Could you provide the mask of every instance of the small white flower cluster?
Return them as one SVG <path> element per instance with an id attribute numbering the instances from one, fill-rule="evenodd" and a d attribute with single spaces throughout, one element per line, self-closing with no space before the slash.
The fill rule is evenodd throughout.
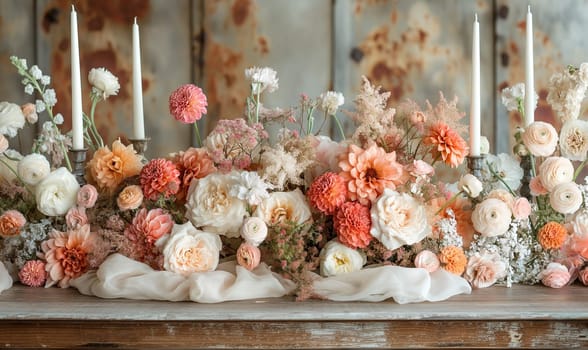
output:
<path id="1" fill-rule="evenodd" d="M 48 108 L 52 108 L 57 102 L 56 94 L 54 89 L 47 88 L 51 81 L 50 75 L 44 75 L 40 68 L 36 65 L 33 65 L 27 72 L 26 59 L 11 58 L 11 59 L 18 69 L 20 74 L 24 76 L 22 83 L 24 86 L 24 92 L 29 95 L 32 95 L 37 90 L 42 97 L 42 100 L 36 99 L 35 104 L 37 113 L 40 113 L 44 111 Z"/>
<path id="2" fill-rule="evenodd" d="M 579 115 L 582 101 L 588 88 L 588 63 L 582 63 L 579 68 L 568 67 L 564 72 L 556 73 L 550 78 L 549 91 L 546 99 L 563 123 L 569 120 L 577 119 Z"/>
<path id="3" fill-rule="evenodd" d="M 35 141 L 33 148 L 33 152 L 37 152 L 47 154 L 51 159 L 51 164 L 60 164 L 63 160 L 63 153 L 61 147 L 62 141 L 66 147 L 70 147 L 72 144 L 70 136 L 61 134 L 62 133 L 58 129 L 54 127 L 52 121 L 45 121 L 43 125 L 38 137 Z M 54 121 L 56 125 L 62 124 L 64 120 L 62 115 L 59 113 L 54 116 Z"/>
<path id="4" fill-rule="evenodd" d="M 507 87 L 502 90 L 501 99 L 502 103 L 506 108 L 508 112 L 516 111 L 523 112 L 524 108 L 525 90 L 525 83 L 518 83 L 511 87 Z M 535 93 L 535 98 L 534 100 L 536 104 L 540 97 Z"/>
<path id="5" fill-rule="evenodd" d="M 335 115 L 339 107 L 344 104 L 344 97 L 342 93 L 333 91 L 323 92 L 319 97 L 319 107 L 329 115 Z"/>
<path id="6" fill-rule="evenodd" d="M 4 238 L 3 243 L 0 247 L 0 256 L 2 256 L 5 262 L 12 263 L 19 271 L 26 262 L 37 257 L 37 252 L 41 251 L 40 247 L 41 243 L 47 239 L 48 232 L 52 230 L 51 221 L 47 219 L 43 219 L 36 223 L 27 223 L 22 229 L 21 233 L 17 236 Z"/>
<path id="7" fill-rule="evenodd" d="M 257 67 L 253 67 L 245 70 L 245 75 L 247 79 L 251 82 L 252 94 L 259 94 L 267 90 L 269 93 L 276 91 L 278 88 L 278 83 L 277 72 L 271 68 L 267 67 L 261 68 Z"/>
<path id="8" fill-rule="evenodd" d="M 450 217 L 439 220 L 438 225 L 437 223 L 439 229 L 442 234 L 442 238 L 439 244 L 440 247 L 454 246 L 461 247 L 463 246 L 463 241 L 462 236 L 458 234 L 457 229 L 457 222 L 454 214 L 451 209 L 447 209 L 446 212 Z"/>

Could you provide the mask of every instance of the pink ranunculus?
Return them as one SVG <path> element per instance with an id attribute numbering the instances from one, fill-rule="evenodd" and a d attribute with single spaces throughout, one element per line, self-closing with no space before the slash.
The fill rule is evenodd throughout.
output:
<path id="1" fill-rule="evenodd" d="M 563 264 L 551 262 L 539 275 L 541 281 L 545 286 L 553 288 L 561 288 L 565 286 L 570 280 L 571 276 L 568 270 Z"/>
<path id="2" fill-rule="evenodd" d="M 65 218 L 68 229 L 72 230 L 76 230 L 83 226 L 88 224 L 88 218 L 86 214 L 86 208 L 82 206 L 75 206 L 70 208 L 66 214 Z"/>
<path id="3" fill-rule="evenodd" d="M 540 177 L 535 177 L 530 180 L 529 185 L 530 191 L 531 189 L 531 194 L 534 196 L 544 195 L 548 193 L 548 190 L 544 187 L 539 178 Z"/>
<path id="4" fill-rule="evenodd" d="M 435 171 L 435 170 L 431 165 L 424 161 L 420 160 L 414 160 L 412 166 L 411 168 L 410 166 L 410 171 L 411 175 L 416 176 L 422 175 L 423 176 L 429 175 L 433 175 Z"/>
<path id="5" fill-rule="evenodd" d="M 43 286 L 46 280 L 47 274 L 45 270 L 45 263 L 40 260 L 32 260 L 26 262 L 18 274 L 19 279 L 21 283 L 27 286 L 34 287 L 39 287 Z"/>
<path id="6" fill-rule="evenodd" d="M 579 271 L 578 279 L 579 277 L 580 282 L 587 286 L 588 286 L 588 267 L 586 267 Z"/>
<path id="7" fill-rule="evenodd" d="M 191 124 L 201 119 L 202 115 L 207 113 L 207 98 L 200 88 L 192 84 L 187 84 L 180 87 L 173 92 L 172 93 L 169 98 L 169 111 L 176 120 L 186 124 Z"/>
<path id="8" fill-rule="evenodd" d="M 260 264 L 261 254 L 259 248 L 255 246 L 248 243 L 244 242 L 239 247 L 236 254 L 237 261 L 239 265 L 250 271 L 256 268 Z"/>
<path id="9" fill-rule="evenodd" d="M 512 205 L 512 210 L 513 216 L 517 219 L 524 219 L 528 218 L 531 213 L 532 210 L 529 201 L 524 197 L 520 197 L 516 199 L 515 199 Z"/>
<path id="10" fill-rule="evenodd" d="M 440 266 L 440 262 L 436 254 L 428 250 L 424 250 L 416 255 L 414 262 L 415 267 L 424 269 L 431 273 L 437 270 Z"/>
<path id="11" fill-rule="evenodd" d="M 92 208 L 95 204 L 98 197 L 98 193 L 96 188 L 92 184 L 87 184 L 82 186 L 78 192 L 77 197 L 77 205 L 78 205 L 87 209 Z"/>

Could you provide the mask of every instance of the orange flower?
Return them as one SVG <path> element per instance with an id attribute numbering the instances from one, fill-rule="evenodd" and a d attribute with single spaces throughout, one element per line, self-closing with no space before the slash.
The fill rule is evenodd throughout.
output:
<path id="1" fill-rule="evenodd" d="M 340 242 L 351 248 L 364 248 L 368 246 L 373 237 L 370 233 L 371 225 L 371 219 L 370 210 L 368 207 L 356 202 L 346 202 L 340 206 L 334 218 L 334 228 Z"/>
<path id="2" fill-rule="evenodd" d="M 459 276 L 464 272 L 467 262 L 467 258 L 462 248 L 455 246 L 448 246 L 441 249 L 439 255 L 439 259 L 442 264 L 444 269 L 449 272 L 455 274 Z"/>
<path id="3" fill-rule="evenodd" d="M 23 214 L 16 210 L 9 210 L 0 215 L 0 237 L 9 237 L 19 235 L 23 226 L 26 224 L 26 219 Z"/>
<path id="4" fill-rule="evenodd" d="M 90 181 L 95 183 L 99 189 L 109 191 L 111 194 L 126 178 L 140 174 L 142 168 L 141 159 L 136 153 L 131 145 L 125 147 L 119 140 L 115 140 L 112 146 L 112 151 L 106 146 L 99 149 L 95 152 L 93 158 L 88 162 L 87 167 L 89 171 Z"/>
<path id="5" fill-rule="evenodd" d="M 349 192 L 349 198 L 353 201 L 358 200 L 362 205 L 367 205 L 374 200 L 387 188 L 393 189 L 407 181 L 407 176 L 402 165 L 396 161 L 396 152 L 387 153 L 381 148 L 374 144 L 366 150 L 354 145 L 350 145 L 348 154 L 338 163 L 342 171 L 340 174 L 347 183 L 347 188 Z"/>
<path id="6" fill-rule="evenodd" d="M 424 144 L 432 146 L 432 154 L 434 158 L 441 156 L 444 162 L 452 167 L 457 167 L 464 161 L 465 157 L 468 153 L 468 148 L 464 139 L 455 131 L 446 124 L 440 121 L 439 121 L 431 125 L 428 136 L 424 138 Z"/>
<path id="7" fill-rule="evenodd" d="M 180 189 L 176 195 L 176 199 L 181 200 L 185 198 L 190 185 L 193 179 L 199 179 L 204 177 L 215 171 L 216 171 L 213 161 L 204 148 L 196 148 L 190 147 L 186 151 L 178 152 L 172 160 L 176 166 L 180 173 L 181 184 Z"/>
<path id="8" fill-rule="evenodd" d="M 347 196 L 346 181 L 339 175 L 331 172 L 327 172 L 315 179 L 308 190 L 307 195 L 311 205 L 322 213 L 328 215 L 332 215 L 339 206 L 344 203 Z"/>
<path id="9" fill-rule="evenodd" d="M 140 183 L 145 197 L 151 200 L 156 200 L 162 194 L 166 199 L 177 193 L 179 189 L 180 182 L 179 178 L 180 174 L 175 165 L 171 161 L 164 159 L 153 159 L 142 168 L 140 175 Z"/>
<path id="10" fill-rule="evenodd" d="M 544 249 L 557 249 L 561 247 L 565 242 L 568 236 L 568 233 L 566 229 L 562 224 L 553 221 L 547 223 L 538 231 L 537 238 L 539 242 Z"/>
<path id="11" fill-rule="evenodd" d="M 462 197 L 458 197 L 450 203 L 434 220 L 449 218 L 448 209 L 452 209 L 457 225 L 457 232 L 462 238 L 464 247 L 468 248 L 472 242 L 475 231 L 471 217 L 472 213 L 471 202 L 467 199 Z M 436 211 L 442 208 L 447 203 L 448 199 L 441 197 L 432 200 L 430 204 L 432 208 Z"/>

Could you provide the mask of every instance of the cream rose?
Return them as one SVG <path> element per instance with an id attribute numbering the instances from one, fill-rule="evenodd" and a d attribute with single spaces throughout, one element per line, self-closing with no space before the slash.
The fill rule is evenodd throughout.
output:
<path id="1" fill-rule="evenodd" d="M 574 169 L 572 162 L 568 159 L 563 157 L 548 157 L 540 166 L 538 175 L 541 182 L 545 189 L 550 192 L 559 184 L 565 183 L 573 181 Z"/>
<path id="2" fill-rule="evenodd" d="M 245 219 L 241 228 L 241 236 L 245 241 L 254 246 L 259 246 L 266 238 L 268 233 L 268 229 L 266 224 L 261 218 L 257 217 L 250 217 Z"/>
<path id="3" fill-rule="evenodd" d="M 187 209 L 186 215 L 195 227 L 201 228 L 206 231 L 228 236 L 229 237 L 238 237 L 244 219 L 247 215 L 246 202 L 230 195 L 230 190 L 235 184 L 235 179 L 229 174 L 213 173 L 205 177 L 192 181 L 188 191 L 186 207 Z"/>
<path id="4" fill-rule="evenodd" d="M 511 221 L 511 211 L 506 203 L 496 198 L 488 198 L 475 206 L 471 216 L 474 227 L 476 231 L 485 237 L 490 237 L 502 235 L 508 231 Z"/>
<path id="5" fill-rule="evenodd" d="M 417 243 L 427 236 L 431 231 L 430 225 L 428 224 L 427 215 L 425 207 L 409 194 L 401 193 L 386 188 L 371 208 L 371 213 L 372 227 L 369 233 L 380 241 L 387 249 L 392 250 L 398 248 L 403 245 L 407 245 Z"/>
<path id="6" fill-rule="evenodd" d="M 348 247 L 341 243 L 336 239 L 328 242 L 323 248 L 320 254 L 320 274 L 325 277 L 338 275 L 361 270 L 366 261 L 366 256 L 354 249 Z"/>
<path id="7" fill-rule="evenodd" d="M 462 176 L 458 184 L 458 189 L 466 193 L 469 197 L 474 198 L 478 197 L 481 192 L 483 188 L 483 184 L 481 182 L 478 178 L 471 174 L 467 174 Z"/>
<path id="8" fill-rule="evenodd" d="M 494 284 L 498 280 L 506 276 L 506 265 L 497 253 L 482 252 L 482 253 L 477 252 L 469 258 L 468 263 L 465 270 L 464 277 L 474 288 L 484 288 L 489 287 Z"/>
<path id="9" fill-rule="evenodd" d="M 549 195 L 550 204 L 554 210 L 562 214 L 573 214 L 579 209 L 583 202 L 582 192 L 576 183 L 572 182 L 560 184 L 553 189 Z"/>
<path id="10" fill-rule="evenodd" d="M 438 256 L 434 253 L 428 250 L 423 250 L 417 254 L 414 261 L 415 267 L 424 269 L 431 273 L 437 270 L 440 266 L 440 262 Z"/>
<path id="11" fill-rule="evenodd" d="M 42 180 L 51 172 L 50 164 L 44 155 L 36 153 L 31 153 L 18 162 L 17 170 L 18 174 L 22 181 L 29 185 L 34 186 L 38 184 Z"/>
<path id="12" fill-rule="evenodd" d="M 22 129 L 25 123 L 25 117 L 19 105 L 13 103 L 5 102 L 0 102 L 0 134 L 6 135 L 10 137 L 14 137 L 18 134 L 18 129 Z"/>
<path id="13" fill-rule="evenodd" d="M 143 193 L 139 185 L 129 185 L 122 190 L 119 194 L 117 198 L 117 204 L 120 210 L 122 211 L 136 209 L 142 204 L 144 197 Z"/>
<path id="14" fill-rule="evenodd" d="M 573 119 L 564 123 L 560 132 L 560 136 L 559 140 L 561 155 L 571 160 L 583 161 L 586 160 L 588 149 L 588 121 Z"/>
<path id="15" fill-rule="evenodd" d="M 164 269 L 173 272 L 187 276 L 188 275 L 195 272 L 204 272 L 216 270 L 219 260 L 219 255 L 222 245 L 219 235 L 198 230 L 189 222 L 182 225 L 175 224 L 170 235 L 164 243 L 162 251 L 164 258 Z"/>
<path id="16" fill-rule="evenodd" d="M 545 157 L 550 156 L 554 152 L 558 142 L 558 135 L 555 129 L 551 124 L 543 122 L 534 122 L 526 128 L 522 135 L 522 139 L 523 143 L 532 155 Z"/>
<path id="17" fill-rule="evenodd" d="M 77 193 L 80 187 L 74 175 L 69 172 L 66 168 L 62 167 L 55 170 L 45 177 L 36 187 L 35 194 L 38 210 L 42 213 L 48 216 L 58 216 L 63 215 L 72 207 L 76 204 L 77 197 Z"/>
<path id="18" fill-rule="evenodd" d="M 311 212 L 307 202 L 306 198 L 298 188 L 294 191 L 286 192 L 274 192 L 257 207 L 253 215 L 260 218 L 269 226 L 271 226 L 290 223 L 301 224 L 307 221 L 311 218 Z"/>
<path id="19" fill-rule="evenodd" d="M 113 95 L 117 95 L 120 88 L 120 85 L 117 77 L 112 74 L 111 72 L 104 68 L 92 68 L 89 73 L 88 79 L 94 90 L 104 99 L 108 98 L 108 97 Z"/>

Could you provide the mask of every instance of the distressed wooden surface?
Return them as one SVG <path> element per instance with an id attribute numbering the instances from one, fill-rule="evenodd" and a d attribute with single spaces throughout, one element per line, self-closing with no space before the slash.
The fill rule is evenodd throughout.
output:
<path id="1" fill-rule="evenodd" d="M 296 302 L 289 298 L 254 300 L 215 304 L 175 303 L 151 301 L 107 300 L 84 296 L 71 289 L 36 289 L 16 286 L 0 295 L 0 347 L 99 347 L 136 348 L 162 347 L 181 348 L 326 348 L 368 347 L 373 348 L 438 347 L 448 348 L 497 347 L 530 348 L 584 348 L 588 346 L 588 289 L 581 286 L 572 286 L 562 289 L 551 289 L 540 286 L 517 286 L 510 289 L 498 286 L 475 291 L 470 295 L 459 295 L 443 302 L 400 305 L 391 301 L 378 303 L 312 301 Z"/>

